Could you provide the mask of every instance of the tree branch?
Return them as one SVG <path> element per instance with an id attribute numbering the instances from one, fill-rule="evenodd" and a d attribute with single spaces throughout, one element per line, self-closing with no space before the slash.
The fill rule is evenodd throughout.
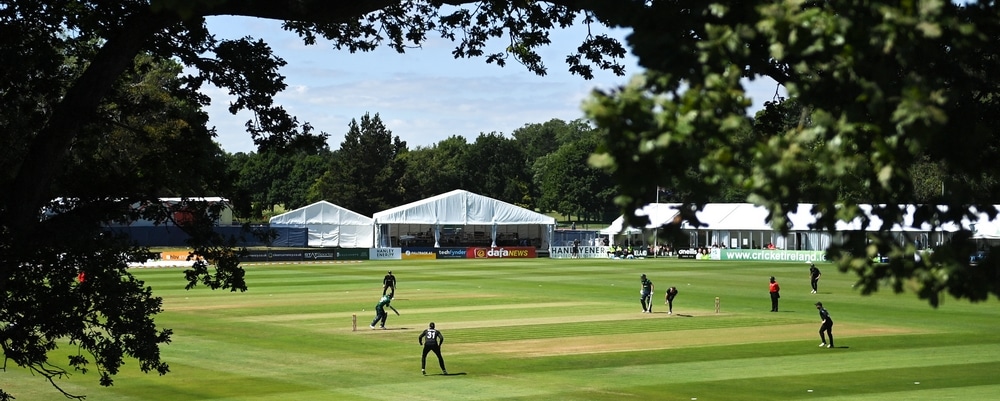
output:
<path id="1" fill-rule="evenodd" d="M 109 39 L 80 78 L 75 81 L 61 101 L 56 106 L 46 126 L 41 129 L 31 145 L 11 188 L 7 192 L 10 221 L 13 232 L 25 232 L 38 217 L 39 210 L 52 196 L 48 190 L 53 177 L 59 171 L 67 151 L 83 125 L 92 118 L 95 110 L 152 35 L 176 21 L 153 13 L 148 9 L 144 9 L 129 21 L 116 37 Z"/>

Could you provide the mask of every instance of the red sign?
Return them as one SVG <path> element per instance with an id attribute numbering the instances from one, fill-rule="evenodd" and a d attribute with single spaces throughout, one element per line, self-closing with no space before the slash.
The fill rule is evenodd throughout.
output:
<path id="1" fill-rule="evenodd" d="M 532 247 L 497 247 L 495 248 L 468 248 L 467 254 L 467 258 L 483 259 L 492 258 L 537 258 L 536 248 Z"/>

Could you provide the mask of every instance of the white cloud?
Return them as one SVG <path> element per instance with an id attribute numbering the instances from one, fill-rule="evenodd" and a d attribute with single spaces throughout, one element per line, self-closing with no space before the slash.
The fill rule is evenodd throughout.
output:
<path id="1" fill-rule="evenodd" d="M 568 73 L 562 59 L 576 47 L 578 32 L 563 33 L 553 38 L 554 48 L 544 50 L 549 75 L 541 77 L 527 71 L 522 65 L 512 62 L 503 68 L 486 64 L 483 59 L 453 59 L 449 42 L 439 39 L 431 40 L 422 48 L 400 55 L 389 49 L 380 49 L 370 53 L 355 53 L 334 50 L 328 45 L 305 46 L 294 34 L 282 31 L 279 22 L 250 18 L 225 17 L 209 19 L 209 29 L 219 37 L 234 38 L 250 35 L 268 42 L 277 54 L 289 63 L 280 71 L 286 78 L 287 89 L 275 97 L 275 103 L 281 105 L 303 122 L 310 122 L 315 129 L 330 134 L 330 148 L 339 147 L 351 119 L 358 119 L 366 113 L 378 113 L 389 130 L 413 147 L 428 146 L 454 135 L 466 136 L 471 143 L 480 133 L 501 132 L 507 135 L 526 124 L 542 123 L 554 118 L 568 121 L 584 117 L 579 105 L 595 87 L 605 89 L 624 84 L 630 77 L 618 77 L 608 72 L 597 72 L 594 80 L 588 81 Z M 211 125 L 218 127 L 218 140 L 227 152 L 248 152 L 256 150 L 243 125 L 251 117 L 247 112 L 233 117 L 227 110 L 230 96 L 217 88 L 206 88 L 205 92 L 214 100 L 208 109 Z M 759 80 L 749 87 L 756 109 L 773 95 L 775 86 Z M 639 70 L 632 56 L 625 61 L 629 75 Z"/>

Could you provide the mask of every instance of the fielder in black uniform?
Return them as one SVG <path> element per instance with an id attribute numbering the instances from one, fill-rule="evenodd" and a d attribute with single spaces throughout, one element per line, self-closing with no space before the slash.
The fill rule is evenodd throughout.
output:
<path id="1" fill-rule="evenodd" d="M 820 270 L 816 267 L 814 263 L 810 263 L 809 273 L 811 282 L 812 292 L 814 294 L 816 294 L 818 290 L 818 282 L 821 276 Z"/>
<path id="2" fill-rule="evenodd" d="M 394 293 L 396 286 L 396 279 L 392 272 L 388 271 L 383 280 L 383 295 L 386 295 L 386 291 L 391 289 L 390 297 L 394 297 Z"/>
<path id="3" fill-rule="evenodd" d="M 421 366 L 422 374 L 426 374 L 425 370 L 427 354 L 433 351 L 439 360 L 439 364 L 443 374 L 447 375 L 443 358 L 440 351 L 440 347 L 444 341 L 443 335 L 435 329 L 435 324 L 431 322 L 428 329 L 426 329 L 418 336 L 418 343 L 423 345 L 423 350 L 421 362 Z"/>
<path id="4" fill-rule="evenodd" d="M 834 348 L 834 340 L 832 332 L 833 322 L 828 311 L 823 306 L 822 302 L 817 302 L 815 305 L 818 310 L 822 323 L 819 332 L 822 342 L 819 346 L 821 347 Z M 824 333 L 830 338 L 828 343 Z"/>

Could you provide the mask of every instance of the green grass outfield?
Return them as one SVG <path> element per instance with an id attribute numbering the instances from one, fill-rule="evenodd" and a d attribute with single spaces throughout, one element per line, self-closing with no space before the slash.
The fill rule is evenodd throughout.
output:
<path id="1" fill-rule="evenodd" d="M 157 319 L 159 326 L 174 329 L 173 342 L 161 350 L 172 371 L 167 376 L 141 374 L 134 362 L 125 366 L 112 388 L 99 387 L 97 374 L 77 374 L 59 381 L 69 392 L 87 394 L 89 400 L 396 400 L 826 400 L 1000 400 L 1000 310 L 995 299 L 979 304 L 948 299 L 936 310 L 910 293 L 863 296 L 852 289 L 852 278 L 824 264 L 819 294 L 810 294 L 806 264 L 657 260 L 536 260 L 381 262 L 247 265 L 248 293 L 185 289 L 180 268 L 139 269 L 134 272 L 164 298 L 164 311 Z M 1 387 L 22 401 L 63 399 L 41 378 L 11 367 L 0 374 Z M 428 377 L 421 376 L 417 336 L 433 320 L 446 338 L 443 350 L 450 376 L 440 375 L 433 353 L 428 360 Z M 386 331 L 368 329 L 386 270 L 393 270 L 399 281 L 395 306 L 402 316 L 390 315 Z M 819 319 L 813 303 L 822 300 L 835 320 L 836 349 L 817 348 Z M 654 314 L 642 314 L 638 300 L 639 274 L 646 273 L 656 286 Z M 766 283 L 773 274 L 782 286 L 781 313 L 771 313 Z M 662 294 L 671 284 L 679 289 L 673 315 L 667 315 Z M 358 331 L 351 331 L 352 314 L 357 314 Z M 721 298 L 721 313 L 715 313 L 715 297 Z"/>

